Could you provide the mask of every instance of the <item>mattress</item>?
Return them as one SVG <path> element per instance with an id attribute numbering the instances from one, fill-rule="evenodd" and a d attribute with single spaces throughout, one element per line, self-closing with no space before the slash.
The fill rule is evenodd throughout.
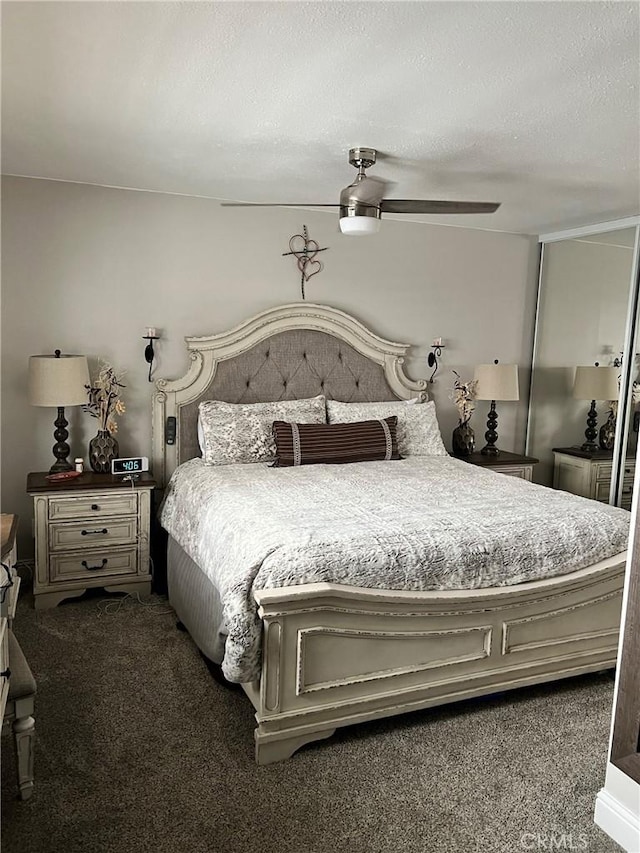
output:
<path id="1" fill-rule="evenodd" d="M 471 589 L 511 585 L 571 572 L 626 550 L 630 515 L 623 510 L 490 471 L 447 457 L 434 456 L 347 465 L 316 465 L 276 469 L 265 464 L 208 466 L 196 458 L 178 467 L 169 483 L 160 515 L 162 525 L 219 591 L 227 635 L 222 668 L 230 681 L 253 681 L 259 677 L 261 628 L 253 595 L 253 590 L 325 581 L 369 588 L 417 590 Z"/>

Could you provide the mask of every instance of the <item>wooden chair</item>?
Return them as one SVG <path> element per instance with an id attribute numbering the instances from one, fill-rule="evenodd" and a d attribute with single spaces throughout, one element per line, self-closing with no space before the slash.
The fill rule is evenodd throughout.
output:
<path id="1" fill-rule="evenodd" d="M 3 723 L 12 723 L 16 756 L 17 776 L 19 793 L 22 800 L 28 799 L 33 792 L 34 782 L 34 756 L 35 734 L 34 705 L 36 690 L 36 683 L 23 653 L 12 630 L 8 630 L 10 669 L 9 688 Z"/>

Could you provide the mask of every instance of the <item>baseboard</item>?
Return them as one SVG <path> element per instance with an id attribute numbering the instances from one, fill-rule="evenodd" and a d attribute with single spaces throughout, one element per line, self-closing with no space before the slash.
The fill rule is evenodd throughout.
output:
<path id="1" fill-rule="evenodd" d="M 594 819 L 596 824 L 624 849 L 629 853 L 640 853 L 640 816 L 631 812 L 604 788 L 599 791 L 596 801 Z"/>

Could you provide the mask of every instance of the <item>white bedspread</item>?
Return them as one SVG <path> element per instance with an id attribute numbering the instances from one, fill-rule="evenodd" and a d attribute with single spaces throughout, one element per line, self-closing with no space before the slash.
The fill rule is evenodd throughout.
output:
<path id="1" fill-rule="evenodd" d="M 371 588 L 433 590 L 503 586 L 571 572 L 626 549 L 630 516 L 626 511 L 487 470 L 447 457 L 413 457 L 398 461 L 274 468 L 262 463 L 208 467 L 198 458 L 179 466 L 171 479 L 160 515 L 162 525 L 209 576 L 220 592 L 228 634 L 222 671 L 230 681 L 254 681 L 260 674 L 260 626 L 252 590 L 325 581 Z"/>

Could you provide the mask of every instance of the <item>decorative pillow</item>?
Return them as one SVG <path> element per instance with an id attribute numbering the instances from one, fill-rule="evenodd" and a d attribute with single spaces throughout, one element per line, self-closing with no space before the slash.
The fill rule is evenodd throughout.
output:
<path id="1" fill-rule="evenodd" d="M 273 438 L 272 427 L 274 420 L 287 419 L 306 424 L 326 424 L 326 402 L 323 394 L 316 397 L 300 400 L 287 400 L 249 404 L 234 404 L 215 400 L 202 402 L 199 406 L 199 422 L 201 427 L 203 461 L 207 464 L 216 465 L 272 461 L 276 455 L 275 443 Z"/>
<path id="2" fill-rule="evenodd" d="M 396 436 L 397 418 L 393 416 L 388 418 L 353 423 L 327 424 L 303 424 L 277 421 L 273 422 L 273 433 L 277 452 L 276 467 L 298 466 L 308 464 L 334 464 L 399 459 Z"/>
<path id="3" fill-rule="evenodd" d="M 435 404 L 431 401 L 414 405 L 409 404 L 413 401 L 366 402 L 345 403 L 332 400 L 328 400 L 326 404 L 329 424 L 353 422 L 373 418 L 385 418 L 396 414 L 398 420 L 397 431 L 398 449 L 401 456 L 444 456 L 448 455 L 442 439 L 436 416 Z"/>

